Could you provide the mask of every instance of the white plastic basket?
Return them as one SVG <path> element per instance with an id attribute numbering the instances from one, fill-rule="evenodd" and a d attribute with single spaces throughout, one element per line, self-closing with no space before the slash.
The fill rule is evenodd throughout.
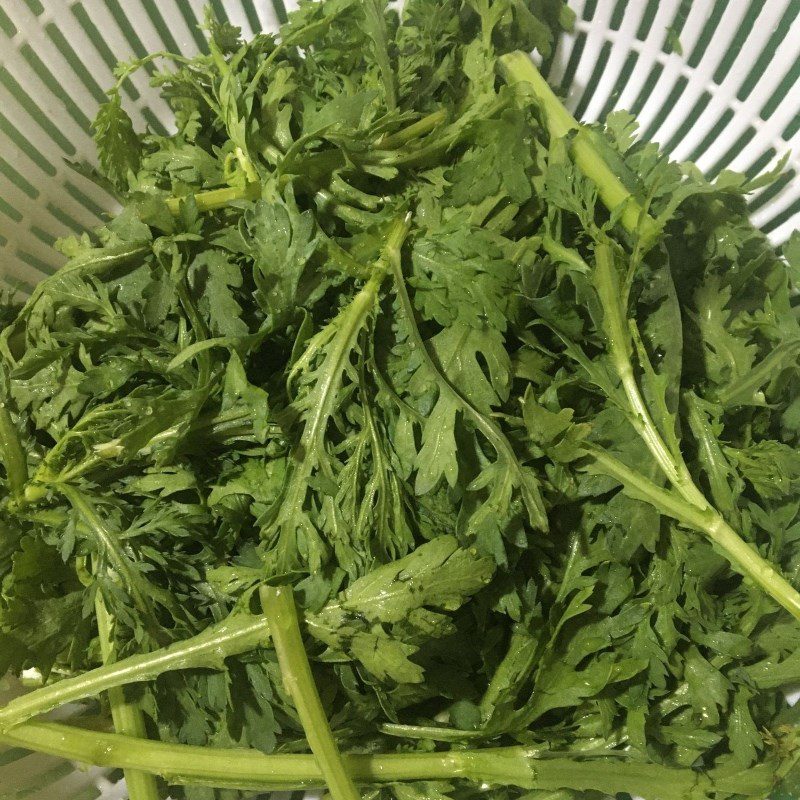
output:
<path id="1" fill-rule="evenodd" d="M 568 106 L 583 120 L 598 120 L 615 108 L 631 109 L 638 117 L 644 137 L 661 142 L 676 160 L 694 160 L 711 176 L 726 168 L 755 174 L 792 150 L 785 178 L 750 199 L 755 222 L 781 244 L 800 221 L 800 0 L 570 0 L 578 18 L 574 35 L 564 37 L 546 70 L 552 84 L 568 96 Z M 104 212 L 114 210 L 111 198 L 68 166 L 64 161 L 95 161 L 89 125 L 105 88 L 113 84 L 113 63 L 161 49 L 193 54 L 204 42 L 198 27 L 207 0 L 0 0 L 0 278 L 28 289 L 60 266 L 63 258 L 51 248 L 55 239 L 96 225 Z M 112 784 L 97 771 L 79 772 L 48 757 L 28 756 L 12 760 L 0 751 L 0 800 L 16 800 L 27 787 L 39 785 L 30 800 L 117 800 L 124 797 L 124 786 Z M 275 30 L 285 12 L 283 0 L 209 0 L 217 16 L 240 26 L 245 36 L 262 29 Z M 124 88 L 122 97 L 137 127 L 168 127 L 170 111 L 148 84 L 148 73 L 140 70 Z"/>

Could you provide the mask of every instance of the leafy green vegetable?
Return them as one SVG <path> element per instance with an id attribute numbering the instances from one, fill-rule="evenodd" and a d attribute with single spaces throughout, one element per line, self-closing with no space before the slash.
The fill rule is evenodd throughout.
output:
<path id="1" fill-rule="evenodd" d="M 778 250 L 747 220 L 747 195 L 777 179 L 785 162 L 754 180 L 726 171 L 712 181 L 637 138 L 634 117 L 619 111 L 597 125 L 582 125 L 569 114 L 526 53 L 548 57 L 572 15 L 561 0 L 408 0 L 399 11 L 382 0 L 303 0 L 279 32 L 243 41 L 236 27 L 207 15 L 208 53 L 191 59 L 159 52 L 123 65 L 94 125 L 101 179 L 121 196 L 122 210 L 101 229 L 58 243 L 68 262 L 20 305 L 5 303 L 0 318 L 0 672 L 37 669 L 42 685 L 0 709 L 0 740 L 12 746 L 125 769 L 132 799 L 236 800 L 251 791 L 328 787 L 334 799 L 455 800 L 590 800 L 623 792 L 653 800 L 763 798 L 784 778 L 791 794 L 797 774 L 796 716 L 781 691 L 800 680 L 800 316 L 800 233 Z M 122 82 L 146 64 L 175 115 L 174 134 L 136 133 L 122 105 Z M 102 712 L 83 727 L 37 721 L 34 717 L 66 703 L 99 698 Z"/>

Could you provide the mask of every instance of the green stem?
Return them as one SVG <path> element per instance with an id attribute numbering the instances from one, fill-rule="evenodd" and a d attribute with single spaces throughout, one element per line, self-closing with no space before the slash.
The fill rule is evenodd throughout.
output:
<path id="1" fill-rule="evenodd" d="M 621 297 L 613 250 L 609 244 L 600 241 L 595 248 L 595 262 L 594 281 L 603 309 L 603 327 L 606 338 L 606 347 L 622 385 L 629 407 L 631 421 L 659 465 L 671 483 L 681 490 L 685 490 L 690 501 L 703 507 L 708 505 L 704 498 L 701 500 L 680 454 L 669 448 L 655 425 L 635 377 L 632 361 L 631 335 Z"/>
<path id="2" fill-rule="evenodd" d="M 540 73 L 527 53 L 517 51 L 501 56 L 499 60 L 504 77 L 510 85 L 522 84 L 529 88 L 542 110 L 551 138 L 564 138 L 574 131 L 571 146 L 572 155 L 577 165 L 586 176 L 597 187 L 600 198 L 608 210 L 613 212 L 623 206 L 620 222 L 628 232 L 640 235 L 646 246 L 653 244 L 659 233 L 659 227 L 653 218 L 648 215 L 642 206 L 608 166 L 592 140 L 594 134 L 579 123 L 562 104 Z"/>
<path id="3" fill-rule="evenodd" d="M 447 118 L 447 112 L 442 109 L 431 113 L 402 129 L 392 134 L 388 134 L 382 137 L 377 144 L 377 148 L 383 150 L 391 150 L 403 145 L 428 133 L 446 122 Z"/>
<path id="4" fill-rule="evenodd" d="M 796 618 L 800 620 L 800 595 L 782 575 L 732 528 L 716 510 L 709 506 L 702 508 L 689 502 L 674 492 L 659 487 L 640 473 L 629 468 L 612 456 L 598 448 L 589 446 L 588 452 L 603 473 L 615 478 L 634 496 L 651 504 L 660 512 L 699 532 L 706 534 L 722 551 L 731 563 L 738 571 L 752 580 Z"/>
<path id="5" fill-rule="evenodd" d="M 199 192 L 193 195 L 195 201 L 200 212 L 218 210 L 238 201 L 246 200 L 255 201 L 261 197 L 262 186 L 259 182 L 248 183 L 245 187 L 227 187 Z M 318 205 L 348 223 L 363 225 L 370 225 L 374 223 L 374 217 L 368 213 L 339 202 L 329 191 L 320 190 L 315 193 L 315 199 Z M 170 197 L 166 201 L 167 207 L 172 215 L 177 216 L 180 212 L 180 208 L 185 198 Z"/>
<path id="6" fill-rule="evenodd" d="M 136 607 L 150 623 L 155 623 L 156 616 L 147 587 L 147 582 L 143 574 L 138 572 L 128 558 L 116 536 L 104 523 L 93 506 L 83 493 L 71 485 L 61 482 L 53 484 L 85 522 L 88 531 L 95 542 L 99 552 L 107 561 L 116 574 L 125 590 L 129 593 Z"/>
<path id="7" fill-rule="evenodd" d="M 701 407 L 701 401 L 693 391 L 684 392 L 683 399 L 687 409 L 687 420 L 692 434 L 697 444 L 698 460 L 706 474 L 713 502 L 726 518 L 736 521 L 739 517 L 734 496 L 727 479 L 733 472 L 720 446 L 719 439 L 715 436 L 705 410 Z"/>
<path id="8" fill-rule="evenodd" d="M 388 736 L 419 740 L 427 740 L 445 742 L 460 742 L 472 739 L 487 738 L 484 730 L 462 730 L 437 726 L 426 726 L 408 725 L 396 723 L 385 723 L 380 726 L 380 732 Z"/>
<path id="9" fill-rule="evenodd" d="M 144 715 L 141 710 L 135 703 L 128 700 L 121 685 L 108 689 L 108 695 L 112 718 L 116 732 L 140 739 L 147 739 Z M 113 619 L 110 615 L 100 592 L 96 593 L 95 606 L 101 652 L 105 664 L 115 661 L 115 649 L 113 645 Z M 124 775 L 130 800 L 159 800 L 158 787 L 154 776 L 140 770 L 125 770 Z"/>
<path id="10" fill-rule="evenodd" d="M 5 403 L 0 403 L 0 456 L 5 467 L 9 487 L 13 496 L 18 499 L 23 496 L 28 477 L 27 460 L 21 444 L 17 428 Z"/>
<path id="11" fill-rule="evenodd" d="M 675 492 L 662 488 L 637 471 L 632 469 L 602 449 L 591 445 L 584 445 L 587 451 L 602 473 L 614 478 L 622 484 L 630 494 L 651 504 L 661 513 L 676 520 L 682 524 L 699 531 L 708 532 L 714 521 L 709 509 L 701 509 L 687 503 Z"/>
<path id="12" fill-rule="evenodd" d="M 260 593 L 263 609 L 269 621 L 272 638 L 280 666 L 284 684 L 295 705 L 310 747 L 317 760 L 333 800 L 360 800 L 360 795 L 345 767 L 323 708 L 305 650 L 300 630 L 296 607 L 291 587 L 262 587 Z"/>
<path id="13" fill-rule="evenodd" d="M 665 509 L 672 505 L 665 513 L 708 535 L 719 547 L 734 567 L 751 579 L 793 615 L 800 620 L 800 595 L 785 578 L 732 528 L 717 509 L 712 506 L 693 480 L 676 439 L 669 445 L 662 436 L 652 418 L 633 371 L 631 337 L 620 295 L 612 246 L 604 241 L 596 244 L 595 283 L 604 312 L 603 325 L 609 354 L 615 369 L 619 375 L 628 405 L 629 419 L 678 495 L 651 486 L 659 492 Z M 683 508 L 674 508 L 676 502 Z"/>
<path id="14" fill-rule="evenodd" d="M 347 223 L 360 226 L 368 227 L 374 225 L 376 220 L 375 215 L 367 211 L 355 208 L 345 203 L 340 202 L 331 192 L 325 189 L 320 189 L 315 193 L 314 198 L 317 205 L 320 210 L 325 210 Z"/>
<path id="15" fill-rule="evenodd" d="M 489 417 L 483 414 L 469 402 L 448 379 L 446 375 L 437 367 L 417 326 L 414 308 L 408 292 L 402 267 L 400 248 L 388 252 L 389 263 L 394 279 L 398 298 L 404 314 L 408 322 L 410 337 L 425 366 L 436 379 L 440 391 L 449 395 L 456 404 L 461 407 L 464 413 L 483 434 L 495 449 L 498 455 L 516 475 L 516 481 L 523 494 L 526 507 L 531 517 L 531 524 L 542 530 L 546 530 L 548 526 L 547 518 L 542 498 L 522 473 L 522 469 L 510 443 L 500 427 Z"/>
<path id="16" fill-rule="evenodd" d="M 621 758 L 582 758 L 558 757 L 538 758 L 540 747 L 500 747 L 442 752 L 343 755 L 344 766 L 357 784 L 376 784 L 406 781 L 466 780 L 479 785 L 484 784 L 542 790 L 569 789 L 580 791 L 592 790 L 611 795 L 624 792 L 651 800 L 684 800 L 688 797 L 703 797 L 708 792 L 760 794 L 771 789 L 775 766 L 766 763 L 749 771 L 744 788 L 742 772 L 727 776 L 687 769 L 629 762 Z M 139 740 L 124 736 L 80 729 L 57 723 L 28 723 L 0 736 L 3 743 L 106 768 L 132 768 L 160 775 L 170 784 L 267 791 L 288 791 L 321 787 L 325 779 L 315 755 L 266 755 L 255 750 L 210 748 Z"/>
<path id="17" fill-rule="evenodd" d="M 219 209 L 239 200 L 256 200 L 261 196 L 262 188 L 260 183 L 254 182 L 242 187 L 226 187 L 199 192 L 193 195 L 198 211 L 202 212 Z M 177 216 L 180 212 L 181 205 L 187 198 L 179 198 L 174 197 L 166 199 L 166 203 L 170 213 Z"/>
<path id="18" fill-rule="evenodd" d="M 469 129 L 468 119 L 463 118 L 452 123 L 438 132 L 431 143 L 426 140 L 418 147 L 407 149 L 393 149 L 389 150 L 377 149 L 366 153 L 358 158 L 358 164 L 375 164 L 383 166 L 407 167 L 429 163 L 438 158 L 456 144 Z M 506 98 L 501 97 L 484 109 L 479 119 L 489 119 L 507 106 L 508 102 Z"/>
<path id="19" fill-rule="evenodd" d="M 757 395 L 762 386 L 772 380 L 782 368 L 785 361 L 796 356 L 800 350 L 800 340 L 793 340 L 781 344 L 776 347 L 758 364 L 743 376 L 734 380 L 718 393 L 716 399 L 726 408 L 746 404 L 764 405 L 765 400 Z"/>
<path id="20" fill-rule="evenodd" d="M 193 346 L 197 349 L 197 359 L 198 371 L 197 384 L 198 388 L 206 386 L 211 376 L 211 365 L 210 356 L 207 349 L 201 349 L 206 346 L 202 344 L 209 339 L 209 332 L 204 320 L 198 309 L 188 283 L 188 278 L 184 270 L 176 282 L 176 292 L 182 307 L 190 324 L 195 341 Z M 171 369 L 175 359 L 168 365 L 167 369 Z M 176 358 L 180 358 L 179 354 Z"/>
<path id="21" fill-rule="evenodd" d="M 146 654 L 138 654 L 41 688 L 13 700 L 0 710 L 0 732 L 4 732 L 37 715 L 44 713 L 64 704 L 95 696 L 114 687 L 151 680 L 166 672 L 194 668 L 223 669 L 225 658 L 251 651 L 265 643 L 270 635 L 266 617 L 247 614 L 233 614 L 227 619 L 208 628 L 198 635 Z"/>

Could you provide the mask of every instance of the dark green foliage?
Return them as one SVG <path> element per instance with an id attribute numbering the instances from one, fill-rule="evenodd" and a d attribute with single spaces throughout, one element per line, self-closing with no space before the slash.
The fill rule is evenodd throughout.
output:
<path id="1" fill-rule="evenodd" d="M 713 183 L 635 138 L 635 122 L 622 113 L 583 133 L 662 230 L 654 244 L 620 224 L 621 210 L 602 207 L 596 188 L 575 165 L 569 140 L 549 137 L 538 105 L 497 76 L 496 57 L 515 48 L 549 54 L 569 14 L 560 0 L 408 0 L 400 16 L 380 0 L 303 0 L 277 39 L 263 34 L 243 44 L 236 29 L 209 21 L 211 51 L 154 78 L 176 113 L 176 134 L 135 134 L 114 89 L 94 124 L 101 169 L 124 195 L 124 209 L 104 229 L 61 244 L 70 261 L 20 309 L 2 313 L 3 491 L 0 519 L 0 670 L 83 671 L 100 664 L 94 618 L 98 591 L 115 620 L 115 645 L 122 656 L 188 638 L 254 600 L 263 582 L 292 582 L 305 611 L 307 647 L 330 723 L 343 751 L 405 751 L 524 742 L 565 757 L 617 758 L 620 770 L 663 764 L 726 776 L 714 797 L 763 796 L 797 756 L 781 686 L 800 681 L 799 624 L 729 560 L 677 506 L 686 505 L 646 446 L 611 347 L 615 312 L 623 320 L 620 341 L 664 449 L 737 532 L 796 586 L 800 572 L 800 327 L 794 294 L 800 282 L 800 240 L 795 233 L 781 255 L 747 219 L 744 196 L 759 185 L 727 173 Z M 224 670 L 174 671 L 132 691 L 153 737 L 193 744 L 305 751 L 304 736 L 271 650 L 228 658 Z M 472 798 L 476 788 L 454 778 L 451 783 L 411 782 L 379 790 L 400 800 Z M 497 786 L 480 793 L 495 800 L 600 797 L 566 781 L 557 794 Z M 701 797 L 706 789 L 664 791 L 652 784 L 652 797 Z M 174 789 L 189 798 L 212 798 L 210 790 Z M 121 66 L 120 80 L 143 62 Z M 13 459 L 15 436 L 25 455 Z"/>

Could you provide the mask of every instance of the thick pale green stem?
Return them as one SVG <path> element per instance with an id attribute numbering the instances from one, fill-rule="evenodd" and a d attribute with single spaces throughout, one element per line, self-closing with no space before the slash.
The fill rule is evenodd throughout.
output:
<path id="1" fill-rule="evenodd" d="M 20 442 L 19 434 L 8 409 L 4 403 L 0 402 L 0 457 L 6 470 L 7 481 L 12 495 L 16 498 L 22 498 L 28 477 L 27 460 Z"/>
<path id="2" fill-rule="evenodd" d="M 603 328 L 606 335 L 606 346 L 620 380 L 630 408 L 632 423 L 670 482 L 677 487 L 685 486 L 689 493 L 693 485 L 691 477 L 679 454 L 670 450 L 654 423 L 639 387 L 633 370 L 631 336 L 621 298 L 622 296 L 611 246 L 606 243 L 598 243 L 595 252 L 596 259 L 594 281 L 603 309 Z M 709 505 L 704 500 L 700 507 Z M 699 499 L 694 496 L 692 503 Z"/>
<path id="3" fill-rule="evenodd" d="M 701 508 L 689 502 L 674 492 L 659 487 L 641 474 L 627 467 L 621 462 L 598 448 L 590 447 L 589 453 L 603 473 L 615 478 L 636 496 L 648 502 L 665 515 L 675 519 L 683 524 L 707 535 L 726 553 L 733 566 L 756 582 L 762 589 L 800 620 L 800 595 L 776 569 L 738 535 L 716 510 L 708 506 Z"/>
<path id="4" fill-rule="evenodd" d="M 392 134 L 387 135 L 380 139 L 377 145 L 378 149 L 385 150 L 390 150 L 403 145 L 428 133 L 443 124 L 447 121 L 447 112 L 444 110 L 438 110 L 422 118 L 402 129 Z"/>
<path id="5" fill-rule="evenodd" d="M 517 51 L 502 56 L 499 60 L 504 77 L 509 84 L 520 84 L 529 87 L 543 113 L 550 137 L 562 138 L 574 131 L 571 146 L 572 155 L 578 167 L 597 188 L 601 200 L 609 211 L 615 211 L 622 207 L 620 222 L 629 233 L 639 233 L 646 247 L 654 242 L 659 232 L 658 225 L 645 211 L 641 205 L 606 163 L 592 140 L 594 134 L 579 123 L 562 104 L 535 66 L 528 54 Z"/>
<path id="6" fill-rule="evenodd" d="M 305 650 L 300 630 L 296 607 L 291 587 L 262 587 L 260 593 L 263 609 L 269 621 L 273 644 L 277 654 L 284 684 L 295 705 L 310 747 L 316 758 L 333 800 L 360 800 L 360 795 L 345 767 L 324 711 Z"/>
<path id="7" fill-rule="evenodd" d="M 261 182 L 248 183 L 245 187 L 226 187 L 199 192 L 193 195 L 195 201 L 200 212 L 218 210 L 238 201 L 245 200 L 255 201 L 261 197 L 262 189 Z M 374 223 L 374 218 L 368 213 L 339 202 L 328 190 L 319 190 L 314 195 L 317 205 L 346 222 L 363 225 L 368 225 Z M 166 203 L 170 213 L 176 216 L 180 213 L 180 208 L 184 198 L 167 198 Z"/>
<path id="8" fill-rule="evenodd" d="M 269 638 L 269 626 L 266 617 L 247 614 L 234 614 L 227 619 L 208 628 L 196 636 L 150 653 L 132 656 L 41 688 L 13 700 L 0 710 L 0 732 L 4 732 L 15 726 L 61 705 L 94 696 L 115 687 L 154 679 L 164 672 L 194 668 L 222 669 L 224 658 L 250 651 L 266 643 Z"/>
<path id="9" fill-rule="evenodd" d="M 123 687 L 118 686 L 108 689 L 108 696 L 115 732 L 144 740 L 147 736 L 143 712 L 137 705 L 126 698 Z M 101 594 L 97 592 L 95 605 L 101 653 L 105 664 L 115 661 L 115 653 L 113 645 L 113 619 L 107 609 Z M 155 776 L 142 771 L 130 769 L 123 772 L 130 800 L 160 800 Z"/>
<path id="10" fill-rule="evenodd" d="M 658 502 L 665 513 L 708 535 L 718 546 L 737 570 L 750 578 L 794 616 L 800 620 L 800 595 L 783 576 L 734 530 L 695 484 L 677 445 L 670 447 L 664 439 L 653 420 L 635 377 L 631 356 L 631 338 L 620 297 L 613 252 L 609 244 L 600 242 L 596 247 L 595 283 L 604 311 L 603 324 L 608 352 L 621 381 L 632 423 L 677 494 L 660 489 L 642 476 L 638 476 L 638 491 L 646 490 L 653 497 L 658 493 Z M 625 481 L 632 486 L 634 479 L 628 474 Z M 595 459 L 602 463 L 599 455 L 594 452 Z"/>
<path id="11" fill-rule="evenodd" d="M 506 747 L 443 752 L 343 755 L 346 769 L 357 784 L 377 784 L 407 781 L 466 780 L 479 785 L 511 786 L 531 790 L 572 789 L 578 791 L 594 790 L 611 795 L 624 792 L 650 800 L 684 800 L 688 797 L 704 797 L 708 793 L 764 795 L 773 787 L 776 766 L 766 763 L 747 771 L 726 776 L 658 765 L 628 762 L 620 758 L 580 758 L 560 757 L 538 758 L 540 748 Z M 3 743 L 108 768 L 131 768 L 160 775 L 170 784 L 268 791 L 289 791 L 321 787 L 325 780 L 315 755 L 265 755 L 255 750 L 194 747 L 142 740 L 51 723 L 27 723 L 0 737 Z"/>
<path id="12" fill-rule="evenodd" d="M 225 187 L 196 193 L 193 197 L 199 211 L 201 212 L 220 209 L 235 201 L 244 200 L 257 200 L 261 195 L 262 188 L 260 183 L 250 183 L 243 187 Z M 170 198 L 165 201 L 168 208 L 173 215 L 178 215 L 183 198 Z"/>

